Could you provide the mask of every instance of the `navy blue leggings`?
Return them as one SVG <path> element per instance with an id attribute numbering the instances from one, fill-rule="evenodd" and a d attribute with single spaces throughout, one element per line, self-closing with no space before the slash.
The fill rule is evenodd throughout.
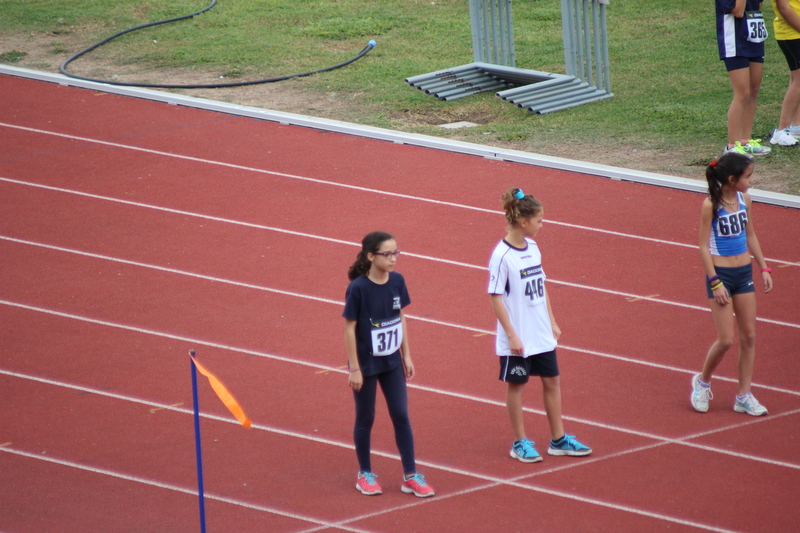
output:
<path id="1" fill-rule="evenodd" d="M 365 376 L 363 384 L 360 391 L 354 393 L 356 412 L 354 432 L 354 440 L 360 471 L 371 472 L 370 451 L 371 431 L 375 417 L 377 384 L 380 383 L 394 428 L 396 442 L 401 458 L 404 474 L 412 474 L 416 472 L 415 464 L 413 434 L 408 414 L 408 407 L 406 383 L 404 369 L 402 364 L 387 372 L 372 376 Z"/>

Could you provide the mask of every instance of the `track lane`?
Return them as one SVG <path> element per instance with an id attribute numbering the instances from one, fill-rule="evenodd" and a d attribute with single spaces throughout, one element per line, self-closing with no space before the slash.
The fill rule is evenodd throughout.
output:
<path id="1" fill-rule="evenodd" d="M 442 188 L 440 184 L 432 180 L 413 180 L 404 182 L 404 181 L 397 179 L 400 174 L 392 174 L 392 172 L 384 172 L 389 177 L 393 177 L 396 184 L 402 183 L 406 187 L 417 187 L 421 190 L 425 190 L 425 188 L 431 188 L 431 190 L 435 190 L 441 192 Z M 440 331 L 441 327 L 437 327 L 431 326 L 427 324 L 419 327 L 420 331 L 420 337 L 423 341 L 429 338 L 433 338 L 433 334 L 438 328 Z M 335 169 L 342 175 L 338 177 L 340 177 L 355 171 L 356 170 L 364 167 L 361 167 L 357 164 L 351 162 L 351 167 L 339 169 Z M 197 135 L 188 130 L 190 129 L 185 129 L 181 134 L 183 139 L 186 140 L 194 139 Z M 162 193 L 162 197 L 170 188 L 164 189 L 159 189 L 162 185 L 157 185 L 154 181 L 149 184 L 159 190 L 153 191 L 154 194 Z M 414 266 L 419 264 L 414 260 L 409 261 L 410 271 L 412 273 L 416 271 L 422 272 L 422 270 L 419 270 Z M 97 178 L 102 178 L 104 169 L 97 167 L 88 169 L 97 173 Z M 498 169 L 503 170 L 509 165 L 503 164 L 501 165 L 490 165 L 492 169 Z M 243 153 L 247 151 L 246 146 L 242 146 L 238 148 L 239 152 L 238 154 L 234 154 L 236 158 Z M 482 338 L 477 338 L 472 340 L 477 340 L 481 345 L 485 346 L 488 339 Z M 172 136 L 175 138 L 179 138 L 178 132 L 174 132 L 165 134 L 165 138 Z M 427 505 L 422 506 L 422 509 L 428 509 L 435 508 L 438 504 L 438 502 L 434 502 L 434 505 Z M 348 146 L 345 144 L 338 146 L 339 150 L 330 150 L 331 156 L 335 152 L 339 152 L 339 158 L 340 156 L 342 146 Z M 414 291 L 413 287 L 423 285 L 425 281 L 421 279 L 415 281 L 415 285 L 411 287 Z M 424 163 L 426 158 L 422 156 L 418 156 L 415 160 L 420 162 L 420 165 Z M 151 138 L 148 134 L 147 137 L 144 141 L 145 143 L 153 141 L 151 140 L 156 138 L 154 137 Z M 214 131 L 222 131 L 231 126 L 225 125 L 224 127 L 215 129 Z M 417 216 L 418 212 L 412 209 L 410 212 L 413 216 Z M 73 179 L 80 181 L 82 181 L 81 176 L 75 176 Z M 570 292 L 574 289 L 564 287 L 564 291 Z M 590 305 L 594 305 L 594 301 L 585 302 L 583 303 Z M 296 141 L 303 136 L 299 136 L 295 139 L 295 143 L 299 146 L 299 142 Z M 234 306 L 227 306 L 228 309 L 235 311 Z M 416 324 L 413 324 L 415 333 L 418 329 Z M 197 151 L 203 151 L 207 149 L 207 146 L 203 146 L 201 150 Z M 230 198 L 225 201 L 230 201 L 233 206 L 233 200 L 234 199 Z M 662 522 L 657 521 L 654 523 L 664 526 Z M 415 300 L 415 305 L 418 305 L 420 302 L 419 298 L 418 300 Z M 82 305 L 85 303 L 79 301 L 81 300 L 78 298 L 75 299 Z M 327 250 L 323 252 L 323 255 L 331 253 Z M 764 422 L 772 423 L 772 419 L 768 419 Z M 225 308 L 227 305 L 223 304 L 218 307 Z M 386 196 L 390 200 L 394 198 L 393 196 Z M 386 517 L 378 517 L 378 520 L 382 520 Z M 316 306 L 310 305 L 308 307 L 313 309 Z M 458 182 L 453 182 L 454 186 L 458 185 Z M 378 145 L 371 144 L 370 146 L 374 148 L 374 147 Z M 289 198 L 294 197 L 298 195 L 290 195 Z M 360 238 L 360 234 L 354 237 L 355 238 Z M 235 127 L 242 127 L 241 123 Z M 120 288 L 127 286 L 128 285 L 123 284 Z M 496 192 L 491 193 L 493 196 L 497 194 Z M 409 242 L 413 242 L 413 239 L 409 239 L 408 243 Z M 188 287 L 192 284 L 186 284 L 186 287 Z M 422 300 L 428 300 L 425 296 Z M 74 301 L 70 303 L 71 305 L 75 303 Z M 430 332 L 424 330 L 429 330 L 433 333 L 428 333 Z M 354 143 L 353 146 L 354 146 L 359 143 Z M 472 189 L 473 192 L 478 189 Z M 465 193 L 459 192 L 458 194 L 463 194 Z M 420 219 L 424 221 L 426 219 L 422 218 Z M 111 278 L 109 278 L 108 281 L 111 282 Z M 385 170 L 393 170 L 388 168 Z M 405 262 L 406 260 L 404 257 L 403 261 Z M 760 235 L 762 230 L 759 230 Z M 573 371 L 573 375 L 579 375 L 575 374 Z M 377 164 L 376 167 L 380 167 Z M 372 178 L 369 175 L 368 178 Z M 364 179 L 363 177 L 358 179 Z M 213 179 L 212 181 L 209 183 L 213 183 Z M 455 247 L 454 250 L 458 250 Z M 460 335 L 464 335 L 462 332 Z M 415 337 L 415 343 L 417 338 Z M 760 343 L 759 346 L 763 346 Z M 453 345 L 457 347 L 459 345 Z M 284 131 L 280 133 L 285 133 Z M 226 195 L 228 192 L 226 190 Z M 373 192 L 369 194 L 374 194 Z M 602 373 L 598 375 L 603 375 Z M 780 418 L 776 420 L 781 420 Z M 349 261 L 346 262 L 349 264 Z M 758 342 L 761 343 L 761 340 Z M 427 225 L 427 223 L 426 226 L 431 227 Z M 497 385 L 496 383 L 493 385 Z M 676 524 L 672 524 L 673 526 Z M 424 181 L 424 183 L 421 182 Z M 763 244 L 763 238 L 762 241 Z M 416 335 L 416 333 L 413 334 Z M 367 159 L 369 158 L 364 158 Z M 475 159 L 477 158 L 472 158 Z M 453 174 L 455 173 L 450 173 Z M 107 175 L 106 178 L 107 180 Z M 493 240 L 492 243 L 493 245 Z M 766 245 L 765 248 L 766 250 Z M 127 279 L 126 282 L 127 284 Z M 537 415 L 540 416 L 542 415 Z M 697 419 L 700 420 L 702 419 Z M 434 515 L 435 517 L 435 512 Z"/>

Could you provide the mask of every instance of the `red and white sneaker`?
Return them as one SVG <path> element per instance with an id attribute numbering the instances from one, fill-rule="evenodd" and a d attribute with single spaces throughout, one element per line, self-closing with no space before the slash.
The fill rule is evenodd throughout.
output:
<path id="1" fill-rule="evenodd" d="M 362 494 L 369 495 L 378 495 L 382 494 L 382 490 L 376 479 L 378 476 L 370 472 L 359 472 L 357 480 L 356 487 Z"/>
<path id="2" fill-rule="evenodd" d="M 415 474 L 404 481 L 401 487 L 402 492 L 411 494 L 412 493 L 418 497 L 430 497 L 434 495 L 434 490 L 425 482 L 423 474 Z"/>

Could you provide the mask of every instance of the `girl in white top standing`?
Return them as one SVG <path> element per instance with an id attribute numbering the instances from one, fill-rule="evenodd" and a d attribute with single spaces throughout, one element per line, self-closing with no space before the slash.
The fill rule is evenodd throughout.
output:
<path id="1" fill-rule="evenodd" d="M 555 320 L 545 286 L 545 278 L 538 246 L 533 240 L 543 223 L 543 206 L 531 195 L 525 195 L 520 188 L 511 188 L 501 196 L 508 225 L 508 235 L 495 247 L 490 260 L 490 278 L 488 291 L 497 321 L 496 351 L 500 362 L 500 380 L 507 383 L 506 399 L 514 440 L 510 453 L 511 457 L 527 463 L 543 460 L 531 441 L 526 436 L 522 403 L 522 391 L 530 375 L 540 376 L 542 382 L 544 403 L 550 427 L 551 438 L 548 454 L 582 456 L 590 454 L 592 450 L 564 432 L 562 419 L 560 381 L 555 349 L 560 332 Z"/>

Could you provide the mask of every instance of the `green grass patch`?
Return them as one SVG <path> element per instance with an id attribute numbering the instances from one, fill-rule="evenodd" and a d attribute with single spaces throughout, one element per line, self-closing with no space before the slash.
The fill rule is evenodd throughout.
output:
<path id="1" fill-rule="evenodd" d="M 24 52 L 13 50 L 8 52 L 0 53 L 0 62 L 9 63 L 13 63 L 21 61 L 27 54 Z"/>
<path id="2" fill-rule="evenodd" d="M 732 93 L 726 72 L 717 54 L 713 4 L 691 0 L 615 0 L 607 7 L 612 98 L 541 116 L 524 112 L 486 93 L 451 102 L 441 102 L 403 83 L 404 78 L 471 62 L 473 57 L 468 4 L 465 0 L 220 0 L 215 8 L 194 18 L 129 34 L 91 53 L 92 57 L 118 64 L 208 70 L 210 84 L 221 75 L 237 79 L 259 79 L 315 70 L 349 59 L 374 38 L 379 44 L 367 57 L 343 69 L 303 79 L 294 85 L 304 91 L 359 95 L 345 120 L 434 135 L 451 136 L 478 143 L 510 143 L 518 149 L 547 152 L 555 144 L 592 144 L 598 148 L 624 146 L 685 152 L 684 165 L 692 166 L 719 154 L 726 137 L 726 115 Z M 0 31 L 68 32 L 82 36 L 84 46 L 135 25 L 190 13 L 208 6 L 208 0 L 0 0 Z M 513 2 L 517 67 L 564 74 L 560 2 L 553 0 L 530 0 Z M 773 38 L 767 42 L 767 57 L 754 133 L 766 142 L 777 122 L 788 79 L 786 64 Z M 775 155 L 759 159 L 759 167 L 785 173 L 788 192 L 800 193 L 800 149 L 778 148 Z M 484 127 L 451 133 L 410 117 L 464 117 L 478 114 L 485 118 Z M 772 5 L 763 3 L 765 19 L 772 21 Z M 80 73 L 82 58 L 70 67 Z"/>

